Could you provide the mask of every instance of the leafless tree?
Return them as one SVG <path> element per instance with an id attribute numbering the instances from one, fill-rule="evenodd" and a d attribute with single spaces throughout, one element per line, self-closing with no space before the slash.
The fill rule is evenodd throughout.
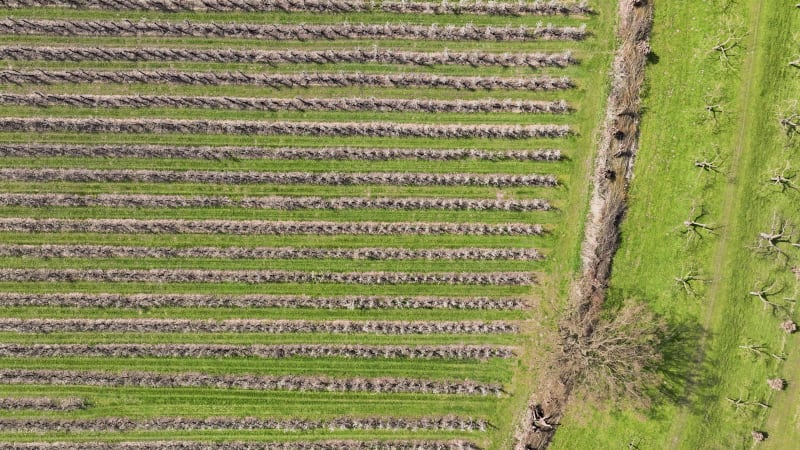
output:
<path id="1" fill-rule="evenodd" d="M 785 129 L 787 136 L 791 137 L 795 135 L 800 134 L 800 114 L 793 113 L 784 117 L 779 120 L 780 125 Z"/>
<path id="2" fill-rule="evenodd" d="M 701 169 L 704 172 L 720 173 L 720 166 L 719 162 L 721 158 L 719 151 L 717 151 L 713 157 L 704 156 L 700 159 L 696 158 L 694 162 L 694 166 Z"/>
<path id="3" fill-rule="evenodd" d="M 687 240 L 691 240 L 694 237 L 703 238 L 703 234 L 701 230 L 706 233 L 713 234 L 716 227 L 712 224 L 700 222 L 698 221 L 707 214 L 702 206 L 700 209 L 700 213 L 696 213 L 697 207 L 693 206 L 688 218 L 688 219 L 683 222 L 683 233 L 687 236 Z"/>
<path id="4" fill-rule="evenodd" d="M 601 321 L 590 336 L 582 336 L 566 333 L 561 359 L 561 363 L 571 368 L 570 373 L 580 374 L 578 379 L 588 392 L 619 400 L 628 399 L 641 404 L 649 403 L 648 390 L 657 385 L 661 377 L 655 371 L 662 359 L 660 347 L 667 328 L 664 320 L 654 315 L 646 305 L 639 303 L 625 305 L 612 319 Z"/>
<path id="5" fill-rule="evenodd" d="M 755 407 L 759 407 L 763 409 L 769 409 L 771 406 L 761 401 L 755 401 L 740 397 L 737 398 L 727 397 L 726 396 L 726 400 L 734 407 L 737 412 L 743 412 L 747 410 L 751 409 Z"/>
<path id="6" fill-rule="evenodd" d="M 788 254 L 778 245 L 784 243 L 791 243 L 794 233 L 794 226 L 786 220 L 780 218 L 776 212 L 773 217 L 770 231 L 759 233 L 756 245 L 752 247 L 757 253 L 769 256 L 772 255 L 778 257 L 782 256 L 788 258 Z"/>
<path id="7" fill-rule="evenodd" d="M 708 281 L 705 278 L 701 277 L 697 271 L 693 269 L 689 269 L 686 273 L 682 275 L 677 277 L 672 277 L 679 287 L 680 287 L 689 295 L 693 296 L 697 294 L 692 285 L 693 281 L 694 282 L 706 283 Z"/>
<path id="8" fill-rule="evenodd" d="M 779 304 L 769 299 L 774 295 L 780 293 L 784 288 L 776 283 L 772 283 L 770 286 L 766 287 L 766 283 L 762 283 L 761 285 L 757 284 L 754 290 L 749 292 L 749 295 L 757 298 L 762 302 L 764 309 L 771 307 L 774 313 L 777 310 L 785 310 L 785 306 Z"/>
<path id="9" fill-rule="evenodd" d="M 781 192 L 785 192 L 787 189 L 798 190 L 798 188 L 792 181 L 793 178 L 795 178 L 796 174 L 788 171 L 790 170 L 790 162 L 787 162 L 783 170 L 777 169 L 774 170 L 774 175 L 768 180 L 775 185 L 780 186 Z"/>
<path id="10" fill-rule="evenodd" d="M 721 37 L 717 39 L 717 43 L 712 48 L 712 50 L 718 53 L 721 61 L 727 66 L 731 68 L 730 58 L 734 49 L 738 48 L 742 39 L 748 34 L 741 31 L 732 26 L 728 26 L 727 31 L 723 32 Z"/>
<path id="11" fill-rule="evenodd" d="M 781 354 L 777 354 L 770 351 L 762 344 L 758 344 L 751 342 L 747 343 L 739 346 L 739 348 L 752 355 L 758 359 L 763 358 L 770 357 L 779 361 L 783 361 L 787 358 Z"/>

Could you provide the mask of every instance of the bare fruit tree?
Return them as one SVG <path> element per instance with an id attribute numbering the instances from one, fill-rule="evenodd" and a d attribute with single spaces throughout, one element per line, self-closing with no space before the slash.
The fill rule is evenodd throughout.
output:
<path id="1" fill-rule="evenodd" d="M 800 134 L 800 114 L 793 113 L 784 117 L 779 120 L 780 125 L 785 129 L 787 136 L 791 137 L 795 135 Z"/>
<path id="2" fill-rule="evenodd" d="M 787 243 L 793 246 L 792 241 L 794 230 L 794 226 L 786 220 L 782 219 L 775 212 L 769 232 L 760 232 L 756 244 L 753 248 L 757 253 L 768 256 L 773 255 L 777 257 L 783 256 L 788 258 L 787 254 L 778 244 Z"/>
<path id="3" fill-rule="evenodd" d="M 798 188 L 792 181 L 793 178 L 795 178 L 796 174 L 792 172 L 789 172 L 791 163 L 787 162 L 783 170 L 775 169 L 774 174 L 769 180 L 774 185 L 780 186 L 781 192 L 785 192 L 788 189 L 794 190 L 798 190 Z"/>
<path id="4" fill-rule="evenodd" d="M 771 307 L 773 311 L 780 310 L 785 310 L 785 306 L 779 304 L 772 300 L 771 297 L 781 292 L 783 287 L 774 283 L 767 287 L 765 287 L 766 282 L 759 287 L 757 286 L 754 290 L 749 292 L 749 295 L 758 298 L 762 302 L 764 309 Z"/>
<path id="5" fill-rule="evenodd" d="M 703 238 L 703 234 L 701 230 L 705 233 L 710 234 L 714 234 L 715 226 L 708 223 L 698 222 L 702 217 L 706 215 L 704 208 L 700 207 L 700 212 L 696 214 L 696 207 L 693 207 L 688 218 L 682 223 L 683 227 L 682 233 L 687 236 L 687 240 L 691 240 L 692 237 L 697 237 L 701 239 Z"/>
<path id="6" fill-rule="evenodd" d="M 700 276 L 698 272 L 694 269 L 690 269 L 684 274 L 673 278 L 676 283 L 680 287 L 689 295 L 696 296 L 697 293 L 692 285 L 695 282 L 706 283 L 709 281 L 704 278 Z"/>
<path id="7" fill-rule="evenodd" d="M 726 31 L 722 32 L 720 37 L 716 41 L 717 43 L 712 47 L 712 51 L 717 52 L 721 61 L 728 67 L 732 67 L 730 61 L 730 57 L 733 56 L 733 51 L 739 47 L 742 40 L 747 34 L 747 33 L 737 29 L 737 27 L 731 26 L 729 25 Z"/>

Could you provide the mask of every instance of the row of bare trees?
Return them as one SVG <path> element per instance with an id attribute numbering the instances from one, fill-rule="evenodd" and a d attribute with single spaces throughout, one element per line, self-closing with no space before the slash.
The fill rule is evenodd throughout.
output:
<path id="1" fill-rule="evenodd" d="M 223 320 L 159 319 L 35 319 L 0 318 L 0 329 L 4 332 L 31 333 L 90 332 L 119 333 L 267 333 L 274 334 L 297 333 L 326 333 L 339 334 L 356 333 L 401 335 L 424 334 L 506 334 L 519 332 L 518 326 L 512 322 L 498 321 L 485 322 L 481 321 L 354 321 L 345 320 L 323 321 L 291 320 L 231 319 Z"/>
<path id="2" fill-rule="evenodd" d="M 118 71 L 82 69 L 68 70 L 9 70 L 0 70 L 0 82 L 7 84 L 42 84 L 47 85 L 59 83 L 171 84 L 212 86 L 227 85 L 248 85 L 281 89 L 317 87 L 380 87 L 411 88 L 443 88 L 459 90 L 512 90 L 543 91 L 572 89 L 575 85 L 569 77 L 484 77 L 478 76 L 468 77 L 452 76 L 418 73 L 400 73 L 378 74 L 357 72 L 349 73 L 251 73 L 226 71 L 222 72 L 190 72 L 167 70 L 122 70 Z"/>
<path id="3" fill-rule="evenodd" d="M 280 270 L 207 270 L 173 269 L 130 270 L 116 269 L 0 269 L 0 281 L 31 282 L 74 282 L 81 281 L 104 282 L 157 283 L 239 283 L 254 284 L 277 283 L 333 283 L 375 285 L 418 284 L 433 284 L 454 285 L 458 284 L 510 286 L 517 285 L 531 285 L 536 283 L 536 279 L 532 273 L 524 272 L 441 272 L 419 273 L 397 272 L 311 272 Z"/>
<path id="4" fill-rule="evenodd" d="M 164 373 L 132 371 L 114 372 L 55 370 L 0 369 L 0 385 L 76 385 L 114 387 L 178 388 L 184 387 L 228 389 L 266 390 L 332 392 L 406 393 L 427 394 L 476 395 L 482 396 L 493 395 L 499 396 L 503 391 L 502 385 L 465 380 L 461 381 L 426 380 L 403 378 L 333 378 L 318 376 L 302 376 L 214 375 L 194 372 Z"/>
<path id="5" fill-rule="evenodd" d="M 0 344 L 0 357 L 45 357 L 49 358 L 72 357 L 103 357 L 126 358 L 136 357 L 203 358 L 268 358 L 272 359 L 300 357 L 307 358 L 347 358 L 370 359 L 382 358 L 401 359 L 450 359 L 465 360 L 469 359 L 486 360 L 493 358 L 501 358 L 506 359 L 514 357 L 513 349 L 509 347 L 486 345 L 420 345 L 416 346 L 396 345 L 362 345 L 288 344 L 266 345 L 186 344 L 36 344 L 31 345 L 17 344 Z"/>
<path id="6" fill-rule="evenodd" d="M 475 149 L 377 148 L 335 147 L 308 148 L 290 147 L 266 148 L 262 147 L 206 146 L 179 146 L 135 144 L 103 144 L 95 145 L 73 144 L 42 144 L 34 143 L 24 144 L 0 143 L 0 154 L 11 157 L 77 157 L 100 158 L 150 158 L 218 160 L 233 159 L 338 160 L 357 160 L 372 161 L 401 160 L 410 159 L 432 161 L 453 161 L 469 159 L 492 161 L 562 161 L 562 151 L 555 149 L 494 151 Z"/>
<path id="7" fill-rule="evenodd" d="M 143 19 L 137 22 L 126 20 L 79 20 L 23 19 L 7 18 L 0 20 L 0 33 L 18 35 L 135 37 L 177 37 L 234 38 L 283 41 L 290 40 L 328 40 L 351 39 L 374 40 L 390 39 L 395 40 L 482 41 L 578 40 L 582 40 L 588 35 L 585 24 L 578 27 L 562 27 L 539 23 L 535 27 L 519 26 L 476 26 L 472 25 L 454 26 L 395 24 L 292 24 L 216 23 L 155 21 Z"/>
<path id="8" fill-rule="evenodd" d="M 230 64 L 234 63 L 275 65 L 280 64 L 362 64 L 371 63 L 426 66 L 441 65 L 466 65 L 475 67 L 488 66 L 541 68 L 548 67 L 565 67 L 579 63 L 570 51 L 559 53 L 527 53 L 523 54 L 478 52 L 427 52 L 399 51 L 375 48 L 369 49 L 337 49 L 313 51 L 296 50 L 213 49 L 133 47 L 42 47 L 0 46 L 0 59 L 16 60 L 70 61 L 75 62 L 88 61 L 105 62 L 116 61 L 139 62 L 198 62 Z"/>
<path id="9" fill-rule="evenodd" d="M 551 209 L 549 201 L 541 199 L 515 200 L 499 200 L 452 198 L 385 198 L 341 197 L 336 198 L 271 196 L 267 197 L 245 197 L 238 199 L 221 196 L 210 197 L 202 196 L 191 196 L 135 194 L 109 194 L 87 195 L 49 193 L 45 194 L 25 194 L 9 193 L 0 195 L 0 206 L 16 206 L 40 208 L 49 207 L 97 207 L 152 208 L 229 208 L 294 210 L 299 209 L 328 209 L 333 210 L 362 209 L 417 210 L 426 209 L 487 211 L 531 211 Z"/>
<path id="10" fill-rule="evenodd" d="M 2 0 L 0 6 L 7 8 L 52 7 L 86 9 L 136 10 L 167 12 L 195 11 L 200 12 L 307 12 L 330 13 L 381 12 L 401 14 L 467 14 L 512 16 L 535 15 L 588 15 L 594 12 L 585 1 L 537 0 L 532 2 L 525 0 L 507 1 L 460 0 L 456 1 L 358 0 L 263 0 L 259 1 L 243 0 Z"/>
<path id="11" fill-rule="evenodd" d="M 6 93 L 0 95 L 0 104 L 35 107 L 126 108 L 189 108 L 235 110 L 252 110 L 273 112 L 282 111 L 346 111 L 453 113 L 517 113 L 536 114 L 540 113 L 565 114 L 572 110 L 566 101 L 498 100 L 493 99 L 471 100 L 392 99 L 374 98 L 275 98 L 184 96 L 142 95 L 41 94 L 18 94 Z"/>
<path id="12" fill-rule="evenodd" d="M 43 258 L 186 258 L 245 259 L 340 259 L 363 260 L 481 260 L 508 260 L 531 261 L 544 259 L 544 255 L 534 248 L 478 248 L 474 247 L 413 249 L 384 247 L 344 248 L 249 247 L 145 247 L 98 245 L 48 244 L 45 245 L 0 244 L 0 257 Z"/>
<path id="13" fill-rule="evenodd" d="M 189 417 L 155 417 L 144 419 L 133 419 L 125 417 L 108 417 L 84 419 L 32 418 L 23 419 L 9 418 L 0 418 L 0 428 L 9 432 L 38 433 L 59 432 L 115 432 L 136 430 L 147 431 L 168 431 L 181 430 L 185 431 L 206 430 L 279 430 L 284 431 L 331 430 L 398 430 L 415 431 L 419 430 L 442 431 L 486 431 L 489 425 L 487 420 L 450 416 L 410 418 L 398 417 L 338 417 L 321 420 L 290 418 L 224 417 L 195 418 Z"/>
<path id="14" fill-rule="evenodd" d="M 37 294 L 6 292 L 0 292 L 0 306 L 11 307 L 43 306 L 58 307 L 105 308 L 159 308 L 170 307 L 193 308 L 309 308 L 332 309 L 443 309 L 466 310 L 518 310 L 530 307 L 524 299 L 511 297 L 496 298 L 478 297 L 400 296 L 353 296 L 319 297 L 300 295 L 272 295 L 262 294 L 240 295 L 176 294 L 132 294 L 54 293 Z"/>
<path id="15" fill-rule="evenodd" d="M 211 220 L 153 219 L 66 219 L 0 218 L 0 231 L 11 232 L 42 233 L 65 233 L 144 234 L 218 234 L 241 235 L 286 235 L 307 234 L 331 236 L 340 234 L 361 235 L 438 235 L 532 236 L 545 234 L 543 226 L 538 224 L 510 223 L 502 224 L 470 223 L 414 222 L 333 222 L 311 221 L 306 222 L 245 220 L 239 221 Z"/>
<path id="16" fill-rule="evenodd" d="M 73 411 L 79 409 L 83 409 L 87 407 L 86 399 L 75 397 L 56 398 L 44 397 L 0 397 L 0 410 L 37 410 L 60 411 Z"/>
<path id="17" fill-rule="evenodd" d="M 53 117 L 11 118 L 0 118 L 0 131 L 37 133 L 48 132 L 107 133 L 203 134 L 324 136 L 403 137 L 442 138 L 448 139 L 467 138 L 514 139 L 541 138 L 560 138 L 570 136 L 573 132 L 568 125 L 481 125 L 425 124 L 381 122 L 330 122 L 206 120 L 185 120 L 146 118 L 122 119 L 100 118 L 57 118 Z"/>
<path id="18" fill-rule="evenodd" d="M 549 445 L 574 390 L 582 389 L 585 394 L 614 401 L 647 403 L 650 394 L 666 386 L 658 370 L 662 359 L 662 343 L 668 331 L 664 321 L 642 305 L 625 304 L 612 319 L 603 313 L 613 260 L 619 244 L 621 223 L 627 208 L 629 181 L 633 175 L 633 165 L 639 144 L 638 137 L 642 110 L 641 101 L 645 70 L 651 50 L 649 40 L 653 24 L 653 0 L 620 0 L 619 5 L 618 45 L 612 65 L 612 82 L 606 109 L 606 116 L 594 170 L 593 188 L 582 250 L 582 272 L 570 295 L 569 309 L 560 322 L 561 347 L 554 357 L 551 372 L 542 376 L 542 386 L 529 401 L 528 410 L 517 435 L 515 450 L 542 449 Z"/>
<path id="19" fill-rule="evenodd" d="M 0 180 L 7 181 L 42 182 L 64 181 L 69 182 L 90 182 L 113 183 L 119 182 L 178 183 L 241 184 L 282 184 L 286 185 L 303 184 L 344 186 L 349 185 L 435 186 L 448 186 L 529 187 L 539 186 L 550 187 L 559 185 L 555 176 L 534 174 L 528 175 L 459 173 L 379 172 L 263 172 L 259 171 L 133 170 L 126 169 L 120 170 L 28 168 L 0 168 Z"/>
<path id="20" fill-rule="evenodd" d="M 340 440 L 303 441 L 260 442 L 224 441 L 209 442 L 197 441 L 137 441 L 101 442 L 93 441 L 73 442 L 10 442 L 0 443 L 0 450 L 75 450 L 79 448 L 83 450 L 479 450 L 481 448 L 468 441 L 460 440 L 441 441 L 437 440 L 417 440 L 403 441 L 391 440 L 369 441 Z"/>

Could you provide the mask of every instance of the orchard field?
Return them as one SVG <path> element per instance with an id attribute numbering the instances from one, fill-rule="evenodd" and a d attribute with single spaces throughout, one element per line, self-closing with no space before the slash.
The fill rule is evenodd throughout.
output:
<path id="1" fill-rule="evenodd" d="M 557 347 L 556 323 L 577 270 L 594 156 L 608 89 L 618 2 L 483 2 L 262 0 L 6 0 L 0 26 L 0 307 L 0 448 L 78 448 L 508 449 L 539 376 L 540 362 Z"/>
<path id="2" fill-rule="evenodd" d="M 622 403 L 606 403 L 590 409 L 577 400 L 562 422 L 551 448 L 728 449 L 788 449 L 797 447 L 800 436 L 797 381 L 799 376 L 797 337 L 789 332 L 797 318 L 800 212 L 798 205 L 798 99 L 800 95 L 800 10 L 794 2 L 768 1 L 739 2 L 718 0 L 702 2 L 657 2 L 644 102 L 645 111 L 629 209 L 622 227 L 621 247 L 616 257 L 606 304 L 611 311 L 631 297 L 645 302 L 667 319 L 674 337 L 665 347 L 663 372 L 667 375 L 653 408 L 637 411 Z"/>

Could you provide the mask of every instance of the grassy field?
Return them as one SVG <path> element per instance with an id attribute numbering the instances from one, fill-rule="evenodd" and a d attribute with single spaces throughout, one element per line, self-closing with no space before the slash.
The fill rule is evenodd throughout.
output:
<path id="1" fill-rule="evenodd" d="M 234 199 L 250 196 L 402 197 L 502 200 L 547 199 L 554 208 L 548 211 L 401 209 L 307 209 L 68 207 L 0 207 L 1 218 L 245 220 L 278 221 L 508 223 L 543 224 L 544 235 L 436 234 L 285 235 L 2 231 L 1 244 L 51 245 L 56 244 L 168 247 L 429 248 L 536 248 L 546 257 L 542 260 L 413 260 L 130 258 L 0 258 L 2 269 L 155 269 L 294 270 L 306 272 L 531 272 L 538 285 L 279 283 L 129 283 L 72 281 L 22 282 L 0 279 L 0 293 L 212 294 L 222 296 L 289 294 L 327 297 L 359 295 L 522 298 L 531 306 L 524 309 L 375 309 L 128 307 L 2 306 L 2 318 L 95 319 L 129 318 L 402 321 L 509 321 L 520 326 L 519 334 L 501 334 L 247 333 L 24 332 L 0 331 L 0 341 L 9 344 L 70 344 L 143 343 L 437 345 L 462 344 L 513 345 L 515 358 L 479 360 L 384 358 L 126 358 L 69 356 L 54 358 L 0 358 L 0 370 L 147 371 L 157 373 L 201 372 L 205 374 L 316 376 L 364 378 L 399 377 L 423 380 L 476 381 L 503 385 L 502 395 L 406 394 L 161 387 L 155 388 L 40 384 L 16 385 L 0 380 L 0 397 L 83 397 L 90 407 L 72 412 L 20 410 L 0 411 L 2 418 L 88 418 L 123 416 L 140 419 L 164 416 L 326 418 L 346 416 L 435 417 L 450 415 L 488 420 L 488 431 L 444 430 L 186 430 L 22 433 L 7 429 L 0 431 L 0 441 L 107 441 L 164 439 L 281 441 L 335 439 L 467 439 L 487 450 L 511 448 L 513 430 L 536 381 L 541 355 L 550 351 L 558 311 L 576 271 L 597 129 L 604 114 L 617 2 L 592 0 L 593 15 L 565 17 L 389 14 L 381 12 L 342 14 L 310 13 L 183 12 L 177 13 L 48 8 L 7 9 L 15 19 L 140 20 L 281 24 L 402 23 L 421 25 L 534 26 L 539 22 L 562 26 L 586 25 L 591 34 L 583 41 L 457 41 L 377 39 L 350 39 L 291 41 L 181 37 L 107 37 L 0 35 L 0 46 L 284 50 L 294 51 L 373 49 L 422 52 L 548 53 L 570 51 L 580 63 L 559 68 L 374 63 L 273 64 L 166 61 L 4 61 L 4 70 L 155 70 L 289 74 L 346 72 L 428 74 L 459 77 L 569 77 L 576 87 L 563 90 L 477 89 L 353 86 L 273 88 L 249 85 L 70 83 L 2 85 L 2 93 L 37 94 L 153 95 L 282 98 L 320 98 L 363 97 L 444 100 L 565 100 L 574 110 L 567 114 L 439 113 L 358 111 L 239 111 L 212 109 L 39 107 L 0 105 L 2 117 L 231 119 L 275 121 L 512 125 L 568 124 L 575 134 L 561 139 L 415 138 L 411 137 L 175 134 L 0 131 L 0 145 L 24 143 L 102 145 L 236 146 L 318 148 L 330 147 L 500 151 L 559 149 L 565 157 L 559 161 L 462 159 L 458 160 L 391 159 L 387 160 L 113 158 L 0 156 L 2 168 L 56 168 L 303 172 L 382 172 L 556 175 L 557 187 L 413 186 L 387 184 L 346 186 L 259 184 L 250 185 L 183 183 L 0 181 L 1 193 L 115 194 L 228 196 Z"/>
<path id="2" fill-rule="evenodd" d="M 633 200 L 623 227 L 622 246 L 615 260 L 609 300 L 612 307 L 631 297 L 648 302 L 671 323 L 678 334 L 669 349 L 664 370 L 668 377 L 659 401 L 651 410 L 636 412 L 617 403 L 596 408 L 574 407 L 557 435 L 554 448 L 640 448 L 723 449 L 752 448 L 751 430 L 768 434 L 762 448 L 786 449 L 795 447 L 798 439 L 797 414 L 797 349 L 793 338 L 778 328 L 783 319 L 797 317 L 792 300 L 797 298 L 797 283 L 789 269 L 798 263 L 798 251 L 782 243 L 787 256 L 761 255 L 755 250 L 760 232 L 769 232 L 774 218 L 794 225 L 799 220 L 796 191 L 771 184 L 769 179 L 788 167 L 787 177 L 797 165 L 797 143 L 789 141 L 778 121 L 794 110 L 800 86 L 797 69 L 787 65 L 797 52 L 799 11 L 787 2 L 711 2 L 658 2 L 652 46 L 656 57 L 648 69 L 647 109 L 631 194 Z M 714 226 L 714 232 L 687 233 L 681 222 L 692 219 Z M 739 347 L 753 344 L 762 346 L 769 353 L 786 357 L 786 362 L 754 355 Z M 726 62 L 713 47 L 730 38 L 736 43 Z M 787 391 L 770 391 L 766 381 L 777 376 L 789 380 Z M 700 280 L 692 282 L 692 294 L 674 280 L 694 271 Z M 749 292 L 772 287 L 767 298 L 778 307 L 767 306 Z M 715 159 L 719 173 L 696 168 L 694 162 Z M 704 108 L 719 105 L 716 119 Z M 752 402 L 737 411 L 732 401 Z M 771 406 L 767 410 L 754 402 Z"/>

